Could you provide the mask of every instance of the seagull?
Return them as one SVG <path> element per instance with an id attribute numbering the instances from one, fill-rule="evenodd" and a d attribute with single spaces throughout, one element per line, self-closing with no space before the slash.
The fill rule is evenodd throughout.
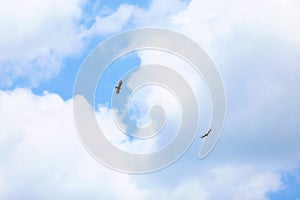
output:
<path id="1" fill-rule="evenodd" d="M 208 132 L 199 138 L 203 138 L 208 136 L 211 131 L 211 127 Z"/>
<path id="2" fill-rule="evenodd" d="M 121 79 L 116 87 L 115 85 L 115 93 L 118 94 L 119 94 L 122 84 L 122 80 Z"/>

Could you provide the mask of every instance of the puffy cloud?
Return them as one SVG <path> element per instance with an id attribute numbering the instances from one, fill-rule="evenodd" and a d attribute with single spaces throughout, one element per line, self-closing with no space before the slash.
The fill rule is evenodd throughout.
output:
<path id="1" fill-rule="evenodd" d="M 187 34 L 196 41 L 203 45 L 216 64 L 223 79 L 227 96 L 227 119 L 224 130 L 224 138 L 220 140 L 221 144 L 217 145 L 216 150 L 220 159 L 234 154 L 236 159 L 255 163 L 259 159 L 267 163 L 271 161 L 286 167 L 294 166 L 300 159 L 296 152 L 299 145 L 299 127 L 296 122 L 299 118 L 299 106 L 300 96 L 295 92 L 299 81 L 298 77 L 300 73 L 298 66 L 300 56 L 294 52 L 299 52 L 299 37 L 293 34 L 300 30 L 297 22 L 300 18 L 296 16 L 299 6 L 297 1 L 248 1 L 244 2 L 236 1 L 225 2 L 221 1 L 204 1 L 192 1 L 187 8 L 177 15 L 173 15 L 167 20 L 179 30 Z M 164 64 L 180 72 L 194 89 L 204 109 L 205 122 L 201 127 L 206 130 L 209 119 L 208 110 L 209 101 L 205 92 L 205 86 L 187 64 L 165 53 L 143 52 L 139 53 L 141 64 L 156 63 Z M 277 23 L 285 20 L 289 23 Z M 164 73 L 159 75 L 167 77 Z M 274 124 L 279 125 L 274 128 Z"/>
<path id="2" fill-rule="evenodd" d="M 240 166 L 236 167 L 230 166 L 224 166 L 212 169 L 206 171 L 205 174 L 194 179 L 187 180 L 180 184 L 177 189 L 173 192 L 171 196 L 174 196 L 174 199 L 180 199 L 187 196 L 187 199 L 193 199 L 200 194 L 201 199 L 219 199 L 220 197 L 228 199 L 242 199 L 249 200 L 253 199 L 264 200 L 268 199 L 267 193 L 272 191 L 276 191 L 281 188 L 281 183 L 280 178 L 277 174 L 269 172 L 260 172 L 250 167 Z"/>
<path id="3" fill-rule="evenodd" d="M 300 17 L 296 14 L 299 12 L 300 6 L 299 2 L 295 0 L 285 1 L 278 0 L 248 1 L 240 1 L 236 0 L 226 1 L 212 0 L 214 1 L 203 0 L 198 1 L 192 1 L 187 8 L 177 15 L 172 17 L 172 22 L 177 25 L 183 31 L 206 46 L 211 48 L 212 42 L 215 46 L 223 40 L 234 39 L 230 37 L 236 37 L 235 32 L 240 34 L 245 32 L 252 33 L 247 37 L 256 37 L 260 35 L 267 37 L 275 37 L 286 41 L 299 43 L 300 39 L 299 35 L 300 29 L 297 25 L 300 21 Z"/>
<path id="4" fill-rule="evenodd" d="M 283 186 L 281 180 L 280 174 L 266 170 L 267 171 L 244 165 L 220 165 L 213 168 L 211 164 L 209 168 L 198 167 L 188 172 L 193 175 L 189 177 L 182 177 L 178 180 L 174 180 L 172 176 L 179 176 L 179 173 L 187 173 L 184 169 L 184 166 L 179 167 L 177 172 L 165 173 L 159 172 L 160 174 L 156 178 L 159 180 L 150 180 L 152 175 L 148 175 L 141 178 L 138 177 L 136 181 L 143 185 L 147 181 L 146 187 L 149 189 L 149 199 L 159 196 L 163 199 L 167 198 L 174 199 L 182 199 L 182 198 L 191 200 L 197 198 L 205 200 L 213 200 L 222 198 L 237 199 L 254 199 L 265 200 L 269 199 L 269 193 L 280 190 Z M 168 174 L 169 181 L 163 182 L 162 177 L 164 177 Z"/>
<path id="5" fill-rule="evenodd" d="M 75 131 L 72 116 L 72 101 L 63 101 L 57 94 L 46 93 L 42 96 L 36 96 L 28 90 L 17 89 L 13 91 L 0 92 L 0 109 L 1 129 L 0 141 L 1 147 L 0 174 L 0 198 L 5 199 L 31 198 L 56 199 L 72 198 L 77 199 L 87 198 L 98 199 L 108 198 L 113 199 L 152 199 L 157 196 L 174 199 L 202 197 L 206 199 L 216 199 L 220 196 L 225 196 L 232 199 L 266 199 L 266 192 L 275 191 L 281 187 L 280 175 L 275 172 L 259 169 L 255 167 L 249 167 L 238 164 L 228 166 L 221 162 L 217 167 L 205 167 L 200 171 L 190 165 L 195 171 L 193 177 L 183 172 L 176 181 L 169 183 L 167 179 L 179 175 L 176 171 L 164 170 L 160 172 L 160 178 L 155 178 L 156 173 L 138 176 L 133 176 L 116 172 L 103 166 L 95 161 L 84 149 Z M 103 107 L 97 115 L 107 130 L 114 130 L 114 124 L 105 119 L 109 118 L 108 109 Z M 182 170 L 182 166 L 175 163 L 173 169 Z M 150 184 L 154 180 L 157 184 Z"/>
<path id="6" fill-rule="evenodd" d="M 62 65 L 63 60 L 68 56 L 80 53 L 83 43 L 80 33 L 82 28 L 79 23 L 82 14 L 81 5 L 83 2 L 82 0 L 44 1 L 30 0 L 28 1 L 16 1 L 2 2 L 0 10 L 1 15 L 0 20 L 0 44 L 1 48 L 0 53 L 0 76 L 1 80 L 0 87 L 8 87 L 13 85 L 16 80 L 22 81 L 29 85 L 36 85 L 39 81 L 48 79 L 52 76 L 58 73 Z"/>
<path id="7" fill-rule="evenodd" d="M 245 185 L 240 188 L 232 188 L 228 194 L 230 199 L 268 199 L 266 192 L 276 190 L 280 187 L 279 174 L 273 173 L 279 170 L 288 171 L 292 168 L 296 167 L 300 159 L 298 152 L 299 141 L 299 107 L 300 95 L 296 92 L 299 84 L 299 55 L 294 52 L 299 52 L 299 37 L 293 34 L 299 32 L 298 22 L 300 18 L 296 14 L 299 10 L 299 4 L 295 1 L 283 1 L 244 2 L 232 1 L 231 3 L 219 1 L 192 1 L 188 8 L 184 10 L 179 14 L 172 16 L 170 27 L 175 27 L 203 45 L 213 59 L 222 76 L 227 94 L 227 117 L 222 137 L 211 155 L 202 162 L 203 166 L 192 159 L 197 155 L 190 153 L 198 151 L 200 143 L 196 140 L 185 160 L 180 162 L 180 166 L 188 171 L 197 171 L 197 166 L 207 172 L 211 166 L 215 165 L 219 166 L 223 163 L 230 163 L 236 167 L 237 172 L 242 164 L 251 165 L 251 169 L 258 182 L 253 179 L 242 180 L 236 185 Z M 195 89 L 200 101 L 199 88 L 202 94 L 205 89 L 192 71 L 186 70 L 188 66 L 169 55 L 162 53 L 148 53 L 142 52 L 138 54 L 141 59 L 141 64 L 157 63 L 166 65 L 180 72 Z M 184 180 L 190 173 L 177 173 L 178 179 Z M 265 169 L 265 175 L 254 173 L 255 169 Z M 248 178 L 253 175 L 249 175 L 247 170 L 238 175 L 246 173 Z M 214 189 L 219 191 L 222 185 Z M 206 184 L 210 182 L 215 183 L 211 180 L 207 180 Z M 269 178 L 275 182 L 267 182 Z M 211 193 L 206 187 L 204 191 Z M 218 199 L 217 195 L 210 199 Z M 163 76 L 168 77 L 164 74 L 157 74 Z M 203 102 L 208 103 L 207 99 Z"/>
<path id="8" fill-rule="evenodd" d="M 276 171 L 288 171 L 290 167 L 299 161 L 298 149 L 299 145 L 299 95 L 295 92 L 299 83 L 299 71 L 297 65 L 300 56 L 292 52 L 299 52 L 296 22 L 299 18 L 293 15 L 298 8 L 296 1 L 264 1 L 273 5 L 267 10 L 265 4 L 258 6 L 258 13 L 254 8 L 254 4 L 243 4 L 235 2 L 237 7 L 220 4 L 202 1 L 202 5 L 194 2 L 177 17 L 172 18 L 174 23 L 200 43 L 205 43 L 222 73 L 228 97 L 228 116 L 223 136 L 211 155 L 203 161 L 198 161 L 192 151 L 198 151 L 200 141 L 196 141 L 187 155 L 168 169 L 157 174 L 137 177 L 117 173 L 103 167 L 93 160 L 82 147 L 74 130 L 72 122 L 72 108 L 71 101 L 64 102 L 57 94 L 48 94 L 37 96 L 26 90 L 16 90 L 9 92 L 0 91 L 0 197 L 4 199 L 24 198 L 63 199 L 69 198 L 78 199 L 84 198 L 135 199 L 152 199 L 158 196 L 176 199 L 183 197 L 192 199 L 196 196 L 205 199 L 217 199 L 221 196 L 230 199 L 268 199 L 267 193 L 281 188 L 280 174 Z M 98 117 L 103 120 L 108 118 L 109 109 L 102 107 Z M 7 68 L 3 68 L 6 73 L 23 74 L 22 70 L 14 72 Z M 114 131 L 113 123 L 106 122 L 108 131 Z M 285 20 L 289 23 L 274 23 L 269 15 L 281 22 Z M 63 47 L 55 46 L 57 52 L 65 51 Z M 143 64 L 145 59 L 154 59 L 145 55 L 141 55 Z M 281 38 L 280 44 L 274 42 L 274 38 Z M 66 53 L 75 53 L 66 47 Z M 111 27 L 107 32 L 120 29 Z M 120 137 L 111 138 L 119 143 Z M 156 61 L 163 58 L 154 55 Z M 239 23 L 240 16 L 243 23 Z M 247 35 L 248 29 L 252 33 Z M 296 44 L 289 44 L 290 40 Z M 118 26 L 123 27 L 122 23 Z"/>
<path id="9" fill-rule="evenodd" d="M 51 199 L 56 198 L 61 199 L 68 198 L 81 199 L 84 197 L 99 198 L 106 197 L 110 199 L 143 199 L 146 193 L 138 188 L 130 179 L 129 175 L 117 173 L 104 167 L 95 161 L 83 148 L 74 127 L 72 113 L 72 100 L 64 102 L 58 95 L 46 93 L 44 96 L 36 96 L 27 90 L 21 89 L 8 92 L 0 91 L 0 117 L 1 121 L 0 140 L 1 147 L 0 174 L 1 185 L 0 192 L 1 199 L 36 198 Z M 107 118 L 106 113 L 101 111 L 103 118 Z"/>

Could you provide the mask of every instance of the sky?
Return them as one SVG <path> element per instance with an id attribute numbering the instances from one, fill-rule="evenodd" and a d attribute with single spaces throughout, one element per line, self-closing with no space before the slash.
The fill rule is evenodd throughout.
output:
<path id="1" fill-rule="evenodd" d="M 190 0 L 109 1 L 67 0 L 22 0 L 0 1 L 0 200 L 67 199 L 146 199 L 193 199 L 214 200 L 223 199 L 266 200 L 300 200 L 300 95 L 298 91 L 300 84 L 300 2 L 296 0 Z M 145 174 L 135 175 L 115 171 L 96 161 L 86 150 L 81 143 L 74 124 L 73 111 L 73 86 L 80 67 L 90 52 L 102 42 L 118 34 L 132 29 L 145 27 L 166 28 L 184 34 L 196 42 L 204 49 L 215 64 L 223 81 L 226 95 L 226 117 L 221 137 L 212 152 L 205 159 L 198 160 L 199 149 L 203 141 L 198 138 L 208 129 L 211 115 L 210 96 L 203 80 L 184 62 L 177 57 L 163 52 L 148 50 L 137 51 L 122 57 L 112 63 L 99 82 L 96 92 L 94 109 L 98 123 L 102 126 L 105 136 L 118 148 L 131 152 L 152 152 L 164 147 L 174 137 L 180 121 L 180 111 L 178 103 L 171 93 L 156 86 L 146 88 L 133 98 L 129 107 L 130 120 L 142 126 L 147 124 L 151 120 L 147 111 L 150 106 L 158 103 L 165 109 L 168 120 L 161 138 L 147 141 L 134 140 L 126 135 L 122 135 L 111 116 L 115 108 L 110 104 L 114 86 L 123 75 L 131 70 L 141 70 L 143 66 L 153 62 L 169 66 L 182 75 L 193 89 L 200 109 L 199 133 L 190 147 L 183 156 L 171 165 L 158 171 Z M 125 87 L 132 90 L 134 72 Z M 129 131 L 138 131 L 130 128 L 128 120 L 122 123 Z"/>

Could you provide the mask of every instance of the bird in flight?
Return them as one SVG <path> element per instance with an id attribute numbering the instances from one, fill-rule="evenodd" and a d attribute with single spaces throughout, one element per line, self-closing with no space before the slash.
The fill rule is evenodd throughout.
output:
<path id="1" fill-rule="evenodd" d="M 208 132 L 199 138 L 203 138 L 206 137 L 210 134 L 211 130 L 211 127 Z"/>
<path id="2" fill-rule="evenodd" d="M 121 79 L 116 87 L 115 85 L 115 93 L 118 94 L 119 94 L 122 84 L 122 80 Z"/>

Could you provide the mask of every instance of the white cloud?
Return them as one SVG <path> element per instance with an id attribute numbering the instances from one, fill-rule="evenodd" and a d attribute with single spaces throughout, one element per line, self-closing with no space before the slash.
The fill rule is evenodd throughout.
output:
<path id="1" fill-rule="evenodd" d="M 205 199 L 220 199 L 220 197 L 227 199 L 241 199 L 250 200 L 254 199 L 261 200 L 267 200 L 267 192 L 276 191 L 281 188 L 281 183 L 280 178 L 277 174 L 269 172 L 260 172 L 249 167 L 240 166 L 238 167 L 228 166 L 224 166 L 209 170 L 202 176 L 198 179 L 187 181 L 182 185 L 179 185 L 179 190 L 176 190 L 175 195 L 178 191 L 182 191 L 182 195 L 186 194 L 189 195 L 191 191 L 192 193 L 194 195 L 187 199 L 193 199 L 199 190 L 203 195 Z"/>
<path id="2" fill-rule="evenodd" d="M 145 153 L 153 151 L 153 146 L 155 142 L 156 141 L 150 141 L 136 140 L 130 141 L 127 135 L 121 131 L 115 123 L 115 121 L 113 117 L 113 111 L 110 109 L 102 105 L 100 105 L 97 112 L 96 113 L 96 117 L 98 124 L 98 126 L 102 128 L 103 133 L 108 140 L 114 145 L 121 150 L 133 153 Z M 127 126 L 123 123 L 119 125 L 125 127 Z"/>
<path id="3" fill-rule="evenodd" d="M 297 22 L 299 18 L 294 14 L 299 8 L 296 1 L 279 1 L 266 1 L 256 9 L 257 2 L 246 4 L 233 2 L 237 4 L 224 4 L 202 1 L 201 5 L 193 1 L 189 8 L 173 19 L 176 24 L 199 42 L 205 43 L 210 50 L 216 44 L 223 44 L 222 48 L 212 52 L 222 72 L 229 99 L 229 113 L 223 136 L 215 149 L 208 159 L 201 161 L 191 159 L 192 153 L 186 155 L 188 159 L 184 166 L 174 164 L 171 171 L 165 170 L 159 178 L 150 174 L 139 178 L 114 172 L 102 166 L 92 159 L 82 147 L 73 128 L 71 101 L 64 102 L 57 94 L 47 94 L 41 98 L 26 90 L 15 90 L 11 92 L 0 92 L 0 197 L 7 199 L 30 197 L 34 196 L 43 199 L 51 198 L 62 199 L 75 198 L 79 199 L 87 196 L 91 198 L 126 199 L 152 199 L 157 196 L 177 198 L 185 197 L 192 200 L 196 195 L 205 199 L 217 199 L 221 196 L 225 199 L 268 199 L 265 193 L 281 189 L 280 174 L 275 173 L 279 170 L 285 171 L 299 161 L 298 149 L 299 145 L 299 128 L 298 124 L 299 114 L 299 95 L 295 92 L 299 83 L 298 78 L 299 72 L 297 65 L 299 58 L 290 52 L 288 44 L 283 51 L 278 51 L 279 45 L 269 46 L 270 54 L 260 50 L 267 43 L 257 44 L 263 41 L 265 36 L 271 35 L 269 42 L 274 42 L 273 38 L 280 38 L 287 43 L 291 41 L 297 43 L 299 39 Z M 38 23 L 32 27 L 21 28 L 22 34 L 15 32 L 7 41 L 14 42 L 10 50 L 15 50 L 20 62 L 27 63 L 28 57 L 23 57 L 22 52 L 26 50 L 33 60 L 37 60 L 37 55 L 50 55 L 38 61 L 49 63 L 57 61 L 56 57 L 51 56 L 52 52 L 44 51 L 42 47 L 49 49 L 53 48 L 58 56 L 75 53 L 70 41 L 60 44 L 50 42 L 32 49 L 27 49 L 27 45 L 21 45 L 24 49 L 18 49 L 20 42 L 15 40 L 29 32 L 44 36 L 44 28 Z M 10 69 L 2 66 L 1 76 L 7 77 L 7 83 L 12 80 L 10 74 L 19 77 L 31 69 L 31 65 L 27 67 Z M 251 31 L 251 39 L 240 35 L 248 40 L 243 44 L 241 38 L 236 42 L 233 32 L 242 30 Z M 73 3 L 66 15 L 80 16 L 77 5 Z M 147 187 L 141 187 L 150 179 L 156 183 Z M 45 22 L 45 18 L 28 16 L 28 18 Z M 109 28 L 106 32 L 118 30 L 124 25 L 120 23 L 117 28 Z M 107 117 L 104 111 L 100 109 L 103 119 Z M 11 18 L 17 21 L 17 25 L 21 27 L 20 19 Z M 73 27 L 73 20 L 68 20 L 69 27 Z M 299 48 L 292 46 L 292 50 L 298 52 Z M 112 125 L 108 123 L 108 130 L 113 130 Z M 124 11 L 125 18 L 132 15 Z M 52 26 L 60 22 L 59 16 Z M 201 162 L 204 166 L 198 167 L 196 163 Z M 72 39 L 72 33 L 69 40 L 77 41 L 76 37 Z M 11 56 L 8 51 L 1 55 Z M 266 10 L 268 2 L 272 6 Z M 1 44 L 9 44 L 0 39 Z M 178 177 L 177 181 L 172 182 L 174 177 Z M 281 61 L 276 66 L 273 62 Z M 53 74 L 52 69 L 46 73 Z M 171 181 L 166 184 L 168 177 Z M 243 167 L 248 164 L 252 167 Z"/>
<path id="4" fill-rule="evenodd" d="M 95 22 L 93 25 L 85 34 L 89 36 L 98 35 L 107 35 L 113 33 L 118 32 L 124 29 L 125 25 L 134 17 L 135 13 L 139 11 L 141 9 L 140 8 L 133 5 L 122 4 L 119 7 L 116 11 L 107 16 L 96 16 L 95 18 Z"/>
<path id="5" fill-rule="evenodd" d="M 156 196 L 177 199 L 184 197 L 188 199 L 193 199 L 197 196 L 207 199 L 217 199 L 221 196 L 225 196 L 231 199 L 265 199 L 266 192 L 278 190 L 281 186 L 280 175 L 274 172 L 241 165 L 227 166 L 221 162 L 218 167 L 205 167 L 200 170 L 193 167 L 193 175 L 184 173 L 180 174 L 166 170 L 160 172 L 160 179 L 155 178 L 156 174 L 151 174 L 139 176 L 133 176 L 116 172 L 99 164 L 84 150 L 74 129 L 72 114 L 72 104 L 71 100 L 65 102 L 56 94 L 47 93 L 43 96 L 37 96 L 25 89 L 19 89 L 12 91 L 0 92 L 0 111 L 1 129 L 0 141 L 1 147 L 8 147 L 4 152 L 1 148 L 0 171 L 2 186 L 0 190 L 0 196 L 4 199 L 12 199 L 21 197 L 51 199 L 62 199 L 69 198 L 80 199 L 84 197 L 94 198 L 123 199 L 152 199 Z M 175 175 L 182 177 L 168 184 L 168 179 Z M 107 112 L 102 110 L 99 114 L 100 118 L 107 119 Z M 173 169 L 182 170 L 182 166 L 175 163 Z M 156 184 L 151 184 L 147 187 L 144 186 L 151 183 L 151 179 L 156 180 Z M 107 126 L 114 126 L 106 121 L 101 121 Z M 114 130 L 108 127 L 109 130 Z"/>
<path id="6" fill-rule="evenodd" d="M 239 0 L 224 1 L 214 0 L 212 1 L 204 0 L 192 1 L 187 8 L 177 15 L 172 17 L 171 21 L 180 30 L 188 34 L 207 48 L 211 49 L 212 47 L 217 48 L 217 46 L 225 42 L 229 39 L 234 42 L 234 38 L 239 36 L 235 34 L 243 34 L 248 33 L 248 37 L 255 38 L 259 36 L 272 37 L 295 43 L 300 43 L 300 29 L 298 25 L 300 22 L 300 18 L 298 14 L 300 9 L 300 5 L 299 1 L 293 0 L 285 1 L 273 0 L 237 1 Z"/>
<path id="7" fill-rule="evenodd" d="M 95 16 L 95 22 L 90 29 L 85 32 L 85 35 L 91 36 L 96 35 L 107 35 L 132 28 L 142 27 L 149 26 L 156 26 L 165 27 L 170 25 L 169 20 L 170 17 L 176 14 L 187 6 L 186 2 L 179 0 L 167 0 L 163 1 L 156 0 L 152 0 L 149 6 L 149 8 L 145 9 L 135 5 L 127 4 L 121 4 L 116 11 L 113 12 L 109 11 L 109 15 L 106 15 L 107 9 L 106 7 L 101 11 L 99 15 Z"/>
<path id="8" fill-rule="evenodd" d="M 176 25 L 177 29 L 187 34 L 204 46 L 220 71 L 227 95 L 227 119 L 224 130 L 224 137 L 217 146 L 217 157 L 230 156 L 233 152 L 236 159 L 245 160 L 249 158 L 248 162 L 255 162 L 260 159 L 267 164 L 270 160 L 286 167 L 293 167 L 300 159 L 296 152 L 299 145 L 299 127 L 296 122 L 299 118 L 299 95 L 295 92 L 299 83 L 298 77 L 300 73 L 298 66 L 300 56 L 295 54 L 300 48 L 299 44 L 300 38 L 293 34 L 300 31 L 298 24 L 299 18 L 295 13 L 300 10 L 298 1 L 286 1 L 286 5 L 279 1 L 232 1 L 228 2 L 222 1 L 192 1 L 187 8 L 177 15 L 171 16 L 171 25 Z M 139 53 L 141 64 L 156 63 L 164 64 L 181 72 L 194 88 L 197 95 L 201 99 L 205 88 L 200 86 L 201 82 L 193 72 L 189 70 L 190 66 L 185 65 L 177 59 L 162 53 L 147 53 L 143 52 Z M 226 146 L 234 141 L 234 145 Z M 208 116 L 206 122 L 210 121 Z M 274 128 L 274 124 L 279 125 Z"/>
<path id="9" fill-rule="evenodd" d="M 212 192 L 218 188 L 221 193 L 222 197 L 226 198 L 235 199 L 243 199 L 247 200 L 254 199 L 263 200 L 267 199 L 267 192 L 276 191 L 281 188 L 281 183 L 279 175 L 273 172 L 261 172 L 250 167 L 240 167 L 237 169 L 234 167 L 223 167 L 221 168 L 214 169 L 210 171 L 210 176 L 205 177 L 205 178 L 208 185 L 204 186 L 211 190 L 210 197 L 212 199 L 217 199 L 220 195 Z M 228 182 L 234 182 L 235 185 L 228 184 L 224 185 L 227 179 Z"/>
<path id="10" fill-rule="evenodd" d="M 1 3 L 0 12 L 0 77 L 1 80 L 0 87 L 7 87 L 13 85 L 15 80 L 24 79 L 28 82 L 27 85 L 36 85 L 39 81 L 48 79 L 52 76 L 58 73 L 62 66 L 62 62 L 65 57 L 79 53 L 83 45 L 80 34 L 81 30 L 79 23 L 82 14 L 81 5 L 83 0 L 55 0 L 37 1 L 39 0 L 19 1 L 14 0 L 12 1 L 6 1 Z"/>
<path id="11" fill-rule="evenodd" d="M 254 199 L 261 200 L 268 200 L 268 192 L 276 191 L 282 188 L 282 185 L 279 174 L 273 172 L 263 171 L 242 165 L 232 166 L 220 165 L 220 166 L 206 170 L 201 174 L 195 168 L 193 172 L 193 176 L 189 178 L 185 178 L 175 184 L 170 186 L 166 185 L 159 187 L 149 195 L 149 199 L 153 198 L 158 195 L 163 199 L 169 198 L 170 199 L 183 199 L 192 200 L 196 198 L 204 200 L 227 199 L 241 199 L 250 200 Z"/>
<path id="12" fill-rule="evenodd" d="M 185 11 L 171 17 L 171 23 L 167 27 L 174 27 L 178 30 L 187 34 L 204 46 L 217 65 L 223 78 L 227 96 L 227 116 L 223 136 L 210 156 L 204 162 L 204 171 L 212 165 L 221 165 L 221 163 L 234 163 L 240 171 L 240 165 L 245 164 L 251 165 L 254 179 L 231 180 L 238 185 L 242 185 L 238 193 L 234 187 L 227 193 L 229 199 L 267 199 L 266 192 L 276 190 L 280 187 L 280 181 L 278 175 L 274 172 L 278 170 L 288 171 L 292 168 L 296 167 L 300 160 L 298 152 L 299 142 L 299 98 L 299 94 L 296 92 L 300 73 L 298 66 L 299 60 L 299 54 L 294 54 L 300 50 L 299 25 L 300 18 L 296 13 L 300 11 L 298 1 L 259 1 L 233 1 L 229 2 L 215 1 L 193 1 Z M 152 52 L 148 54 L 143 52 L 139 54 L 142 64 L 158 62 L 179 70 L 185 65 L 166 55 Z M 192 85 L 198 89 L 199 82 L 193 80 L 193 75 L 187 72 L 186 74 Z M 187 165 L 198 165 L 190 156 L 185 160 Z M 253 169 L 266 169 L 265 173 L 261 174 Z M 199 146 L 193 145 L 191 151 L 198 151 Z M 250 178 L 248 170 L 241 172 L 238 176 L 244 173 Z M 178 178 L 183 179 L 190 173 L 186 173 Z M 219 185 L 214 191 L 219 191 L 223 186 Z M 193 171 L 197 167 L 187 168 Z M 217 195 L 210 199 L 218 199 Z M 187 167 L 182 163 L 182 168 Z M 197 140 L 195 144 L 201 144 Z M 215 181 L 207 180 L 207 183 Z M 232 173 L 229 177 L 234 178 Z M 208 191 L 207 187 L 204 191 Z"/>
<path id="13" fill-rule="evenodd" d="M 187 1 L 177 0 L 168 0 L 162 1 L 156 0 L 152 0 L 150 4 L 148 9 L 142 10 L 138 10 L 138 13 L 137 11 L 135 17 L 133 20 L 134 25 L 139 27 L 150 26 L 166 28 L 168 27 L 172 27 L 172 25 L 170 25 L 170 17 L 176 15 L 179 11 L 183 10 L 187 7 L 188 3 Z"/>
<path id="14" fill-rule="evenodd" d="M 27 90 L 22 89 L 18 89 L 10 92 L 0 92 L 0 117 L 1 121 L 0 140 L 1 148 L 0 171 L 1 183 L 0 196 L 4 199 L 12 199 L 25 196 L 32 198 L 52 199 L 56 197 L 60 199 L 67 198 L 80 198 L 84 195 L 99 199 L 98 198 L 107 196 L 110 199 L 143 199 L 145 192 L 141 190 L 131 181 L 129 176 L 125 174 L 120 174 L 104 167 L 98 163 L 84 150 L 74 129 L 72 113 L 72 102 L 68 101 L 64 102 L 57 94 L 46 94 L 43 96 L 36 96 Z M 2 147 L 11 147 L 7 150 L 2 151 Z M 50 195 L 47 191 L 51 191 Z"/>
<path id="15" fill-rule="evenodd" d="M 90 29 L 88 23 L 84 24 L 86 16 L 84 12 L 83 7 L 85 0 L 78 0 L 74 1 L 70 0 L 47 0 L 42 2 L 37 0 L 19 1 L 14 0 L 7 2 L 2 2 L 0 9 L 0 70 L 1 88 L 5 88 L 13 86 L 17 83 L 31 87 L 38 85 L 40 81 L 45 81 L 58 74 L 60 70 L 64 65 L 64 60 L 70 56 L 78 55 L 82 50 L 85 41 L 88 41 L 95 36 L 109 35 L 131 27 L 150 25 L 153 20 L 163 18 L 178 11 L 183 8 L 185 4 L 180 1 L 167 1 L 163 3 L 157 1 L 153 1 L 150 6 L 150 10 L 145 10 L 134 5 L 127 4 L 123 4 L 115 11 L 109 11 L 107 15 L 107 7 L 103 7 L 97 16 L 88 16 L 92 24 Z"/>
<path id="16" fill-rule="evenodd" d="M 150 75 L 144 73 L 142 69 L 148 67 L 147 65 L 157 64 L 166 66 L 178 73 L 191 87 L 195 95 L 188 98 L 196 98 L 197 105 L 192 104 L 188 105 L 188 110 L 192 110 L 199 109 L 199 114 L 198 118 L 200 118 L 197 137 L 209 129 L 211 116 L 211 108 L 210 95 L 202 78 L 195 70 L 192 66 L 182 59 L 172 54 L 163 51 L 147 50 L 137 52 L 141 61 L 140 66 L 143 66 L 133 74 L 128 81 L 127 86 L 132 89 L 133 82 L 140 82 Z M 170 91 L 163 87 L 155 85 L 153 86 L 149 85 L 147 89 L 147 95 L 141 95 L 139 99 L 139 104 L 154 105 L 161 105 L 167 115 L 169 122 L 168 126 L 164 126 L 159 134 L 161 138 L 155 142 L 158 145 L 154 145 L 155 148 L 160 147 L 160 148 L 167 144 L 169 144 L 178 132 L 182 122 L 181 120 L 183 105 L 180 105 L 181 101 L 175 106 L 171 99 L 175 99 L 177 94 L 170 93 Z M 156 73 L 155 78 L 161 77 L 162 80 L 170 78 L 169 72 L 161 72 L 157 74 Z M 181 83 L 176 83 L 178 89 L 181 87 Z M 200 144 L 195 151 L 199 152 L 200 148 Z M 193 127 L 190 127 L 191 131 L 194 132 Z M 157 87 L 163 88 L 158 91 Z M 186 90 L 186 87 L 181 89 Z M 180 101 L 180 98 L 175 100 Z M 172 87 L 170 84 L 168 87 Z M 141 118 L 144 116 L 138 116 Z"/>

